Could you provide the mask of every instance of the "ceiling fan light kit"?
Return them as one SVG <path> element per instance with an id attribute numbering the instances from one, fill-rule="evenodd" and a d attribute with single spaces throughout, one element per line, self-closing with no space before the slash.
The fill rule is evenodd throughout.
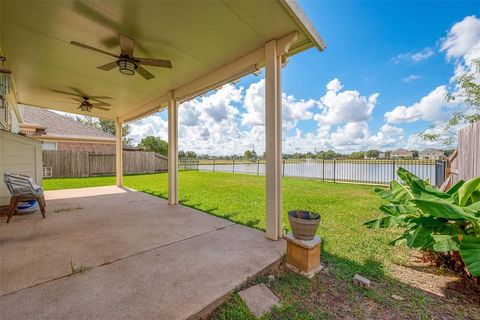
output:
<path id="1" fill-rule="evenodd" d="M 123 74 L 132 76 L 137 73 L 146 80 L 149 80 L 156 77 L 142 66 L 143 65 L 164 68 L 172 68 L 171 60 L 166 60 L 150 58 L 138 58 L 134 56 L 135 42 L 131 39 L 119 33 L 120 54 L 118 55 L 81 43 L 72 40 L 70 44 L 92 51 L 111 57 L 116 58 L 117 60 L 98 67 L 96 68 L 103 71 L 109 71 L 118 66 L 119 71 Z"/>
<path id="2" fill-rule="evenodd" d="M 119 66 L 119 70 L 122 74 L 129 75 L 134 75 L 137 68 L 137 65 L 134 63 L 126 59 L 120 59 L 119 61 L 118 59 L 117 65 Z"/>

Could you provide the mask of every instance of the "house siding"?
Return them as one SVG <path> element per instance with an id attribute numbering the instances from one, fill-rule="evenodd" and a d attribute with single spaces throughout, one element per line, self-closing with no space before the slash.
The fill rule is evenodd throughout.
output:
<path id="1" fill-rule="evenodd" d="M 3 181 L 3 174 L 6 173 L 18 173 L 27 175 L 33 177 L 37 184 L 41 184 L 43 172 L 42 165 L 42 155 L 41 142 L 12 133 L 0 130 L 0 175 Z M 2 182 L 0 185 L 0 206 L 9 205 L 10 195 L 5 184 Z"/>

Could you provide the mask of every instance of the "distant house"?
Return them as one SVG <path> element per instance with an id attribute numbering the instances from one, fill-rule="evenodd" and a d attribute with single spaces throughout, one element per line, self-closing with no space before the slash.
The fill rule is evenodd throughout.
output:
<path id="1" fill-rule="evenodd" d="M 35 139 L 43 142 L 42 150 L 69 150 L 86 151 L 98 153 L 106 153 L 113 154 L 115 151 L 115 136 L 93 128 L 74 120 L 46 109 L 39 108 L 28 106 L 24 106 L 24 112 L 23 121 L 20 125 L 20 132 Z"/>
<path id="2" fill-rule="evenodd" d="M 390 155 L 391 158 L 394 159 L 412 159 L 413 157 L 413 152 L 405 149 L 397 149 L 393 151 L 392 151 Z"/>
<path id="3" fill-rule="evenodd" d="M 426 149 L 420 152 L 419 153 L 419 158 L 421 159 L 425 159 L 440 160 L 445 158 L 445 155 L 443 151 L 442 150 L 430 148 L 431 149 Z"/>
<path id="4" fill-rule="evenodd" d="M 378 156 L 378 159 L 384 159 L 386 157 L 386 153 L 384 152 L 380 152 Z"/>

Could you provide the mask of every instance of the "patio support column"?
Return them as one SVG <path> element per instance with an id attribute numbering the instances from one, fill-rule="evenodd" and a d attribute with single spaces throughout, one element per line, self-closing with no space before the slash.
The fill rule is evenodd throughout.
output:
<path id="1" fill-rule="evenodd" d="M 265 44 L 265 109 L 266 151 L 266 235 L 268 239 L 277 240 L 282 237 L 282 139 L 282 105 L 281 96 L 282 92 L 281 87 L 281 57 L 277 52 L 277 41 L 273 40 Z"/>
<path id="2" fill-rule="evenodd" d="M 170 94 L 168 101 L 168 202 L 170 205 L 174 205 L 178 204 L 178 103 L 172 91 Z"/>
<path id="3" fill-rule="evenodd" d="M 115 169 L 116 167 L 115 173 L 116 171 L 116 185 L 120 187 L 123 186 L 123 149 L 122 126 L 122 122 L 119 120 L 118 116 L 115 120 L 115 126 L 116 132 L 115 130 L 116 140 L 116 148 L 115 157 L 116 161 L 115 162 L 116 164 Z"/>

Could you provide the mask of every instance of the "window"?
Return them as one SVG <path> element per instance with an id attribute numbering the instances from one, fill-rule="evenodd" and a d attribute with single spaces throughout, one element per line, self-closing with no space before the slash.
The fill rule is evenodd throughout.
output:
<path id="1" fill-rule="evenodd" d="M 55 142 L 43 142 L 42 149 L 45 150 L 57 150 L 57 143 Z"/>

